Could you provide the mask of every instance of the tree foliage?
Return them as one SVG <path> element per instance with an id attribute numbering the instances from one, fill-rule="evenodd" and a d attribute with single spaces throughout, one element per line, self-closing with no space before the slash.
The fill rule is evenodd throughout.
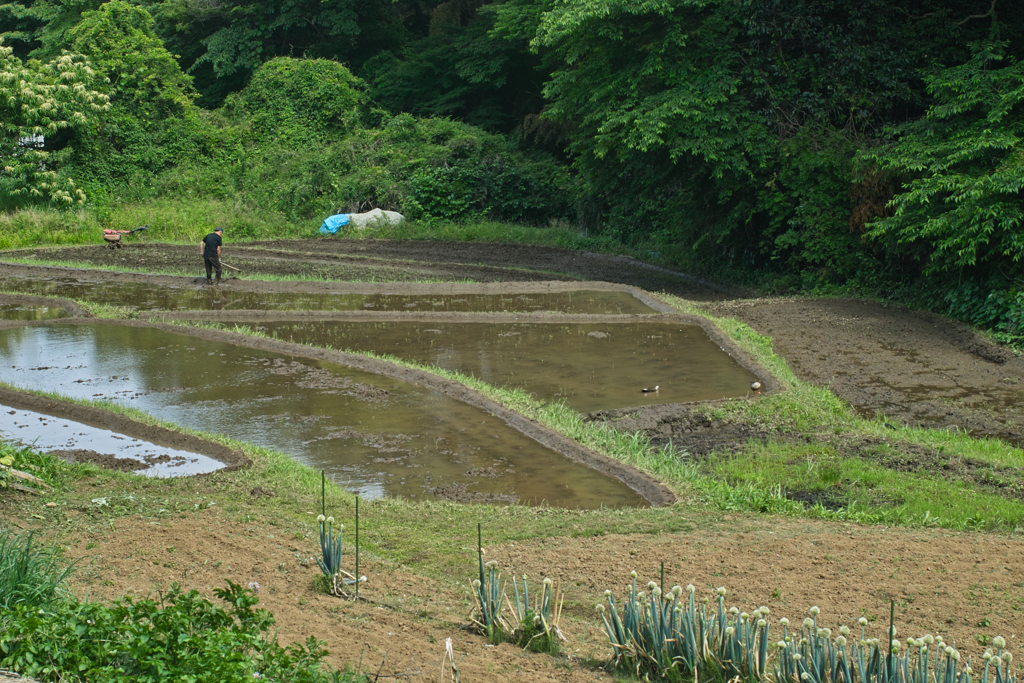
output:
<path id="1" fill-rule="evenodd" d="M 96 125 L 99 115 L 109 107 L 107 96 L 98 91 L 100 78 L 80 55 L 66 54 L 47 62 L 32 60 L 24 62 L 13 54 L 13 49 L 0 43 L 0 119 L 2 126 L 0 137 L 0 161 L 3 167 L 3 175 L 0 179 L 0 202 L 10 204 L 22 199 L 34 199 L 66 205 L 85 202 L 85 194 L 75 184 L 72 178 L 60 172 L 62 156 L 47 149 L 47 139 L 69 130 L 87 131 Z"/>
<path id="2" fill-rule="evenodd" d="M 924 116 L 891 130 L 896 141 L 872 151 L 866 156 L 883 170 L 909 179 L 892 201 L 893 215 L 871 224 L 868 236 L 887 243 L 896 250 L 909 252 L 926 262 L 930 271 L 957 271 L 982 265 L 1011 267 L 1019 273 L 1024 247 L 1024 62 L 1011 61 L 1000 69 L 995 67 L 1006 60 L 999 45 L 979 44 L 969 62 L 927 76 L 927 89 L 935 101 Z"/>
<path id="3" fill-rule="evenodd" d="M 244 91 L 228 103 L 228 108 L 244 119 L 253 137 L 264 142 L 280 138 L 292 146 L 306 145 L 320 139 L 344 135 L 357 125 L 365 99 L 362 81 L 354 77 L 348 69 L 339 63 L 327 59 L 307 60 L 279 57 L 260 66 Z"/>
<path id="4" fill-rule="evenodd" d="M 66 173 L 100 202 L 116 196 L 149 197 L 186 192 L 199 196 L 238 197 L 292 218 L 338 209 L 394 208 L 430 219 L 488 216 L 538 224 L 573 216 L 580 227 L 636 244 L 695 271 L 770 283 L 779 288 L 862 287 L 876 293 L 926 291 L 922 298 L 970 320 L 1005 320 L 1015 302 L 1021 249 L 1020 59 L 1024 56 L 1024 4 L 1007 0 L 336 0 L 21 0 L 0 2 L 0 31 L 20 59 L 50 60 L 66 49 L 81 53 L 109 84 L 95 83 L 112 105 L 93 124 L 47 136 Z M 13 188 L 34 186 L 47 202 L 55 185 L 27 176 L 3 181 Z M 58 158 L 22 166 L 22 172 L 53 171 Z M 941 277 L 958 273 L 956 288 Z"/>

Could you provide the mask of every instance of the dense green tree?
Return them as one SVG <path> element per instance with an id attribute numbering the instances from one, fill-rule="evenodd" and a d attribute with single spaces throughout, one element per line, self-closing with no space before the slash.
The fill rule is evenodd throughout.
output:
<path id="1" fill-rule="evenodd" d="M 883 170 L 909 179 L 892 202 L 894 214 L 870 225 L 869 237 L 888 243 L 894 250 L 906 250 L 925 263 L 930 271 L 957 271 L 982 265 L 1012 267 L 1016 272 L 1024 269 L 1024 115 L 1024 62 L 1012 62 L 1001 68 L 995 68 L 1004 58 L 1000 46 L 981 45 L 969 62 L 927 76 L 927 89 L 935 101 L 925 116 L 892 129 L 894 141 L 869 153 L 868 158 Z"/>
<path id="2" fill-rule="evenodd" d="M 10 2 L 0 3 L 0 35 L 19 41 L 21 50 L 27 52 L 31 49 L 31 56 L 43 60 L 51 59 L 70 47 L 70 42 L 65 34 L 80 21 L 84 13 L 98 9 L 104 0 L 23 0 L 23 2 Z"/>
<path id="3" fill-rule="evenodd" d="M 83 202 L 86 197 L 69 176 L 61 172 L 61 162 L 67 157 L 67 149 L 63 153 L 52 150 L 52 138 L 67 130 L 87 131 L 96 125 L 99 115 L 109 107 L 108 98 L 96 89 L 100 79 L 80 55 L 66 54 L 47 62 L 36 60 L 23 61 L 13 54 L 13 49 L 0 43 L 0 163 L 3 173 L 0 177 L 0 205 L 9 206 L 24 202 L 52 202 L 62 206 Z"/>
<path id="4" fill-rule="evenodd" d="M 307 60 L 279 57 L 260 66 L 243 92 L 229 100 L 227 107 L 246 122 L 252 138 L 263 143 L 269 143 L 275 140 L 292 147 L 312 144 L 325 139 L 344 137 L 358 122 L 365 99 L 362 82 L 341 64 L 327 59 Z"/>
<path id="5" fill-rule="evenodd" d="M 547 72 L 540 58 L 528 50 L 536 23 L 527 31 L 513 33 L 498 26 L 498 20 L 514 12 L 521 18 L 520 8 L 534 6 L 528 2 L 499 2 L 482 6 L 477 0 L 449 0 L 432 9 L 428 35 L 410 41 L 398 54 L 386 50 L 370 60 L 360 70 L 369 83 L 374 100 L 394 113 L 408 112 L 421 116 L 450 116 L 489 130 L 508 133 L 522 127 L 523 121 L 540 113 L 544 103 L 542 91 Z M 533 22 L 540 19 L 537 11 Z"/>
<path id="6" fill-rule="evenodd" d="M 891 3 L 886 0 L 777 1 L 773 0 L 612 0 L 564 0 L 544 15 L 534 45 L 554 52 L 562 60 L 545 89 L 550 103 L 547 115 L 574 127 L 570 147 L 577 167 L 592 190 L 597 210 L 624 239 L 636 239 L 655 234 L 713 269 L 728 261 L 745 270 L 774 264 L 778 270 L 813 272 L 817 280 L 840 281 L 878 265 L 874 253 L 846 228 L 853 208 L 850 192 L 856 150 L 872 146 L 885 125 L 923 112 L 925 94 L 919 72 L 934 62 L 957 63 L 968 57 L 964 39 L 996 28 L 990 2 Z"/>
<path id="7" fill-rule="evenodd" d="M 206 131 L 198 110 L 192 102 L 194 94 L 189 79 L 155 33 L 154 20 L 145 9 L 122 0 L 114 0 L 83 14 L 80 22 L 66 32 L 66 38 L 75 50 L 87 56 L 98 72 L 106 76 L 111 108 L 98 131 L 77 144 L 75 162 L 82 174 L 98 185 L 136 177 L 140 182 L 149 182 L 152 173 L 207 153 Z"/>

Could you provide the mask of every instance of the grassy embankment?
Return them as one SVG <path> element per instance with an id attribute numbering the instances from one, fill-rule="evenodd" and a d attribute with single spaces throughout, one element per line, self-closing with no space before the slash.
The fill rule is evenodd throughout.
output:
<path id="1" fill-rule="evenodd" d="M 55 210 L 27 209 L 12 213 L 0 213 L 0 250 L 90 244 L 101 244 L 102 229 L 129 230 L 144 225 L 150 226 L 145 235 L 134 239 L 173 243 L 196 244 L 215 226 L 224 226 L 229 243 L 257 240 L 317 237 L 322 218 L 298 222 L 288 220 L 281 214 L 256 212 L 245 206 L 227 201 L 206 199 L 193 201 L 160 199 L 136 204 L 129 203 L 103 210 L 59 211 Z M 604 237 L 590 237 L 568 227 L 540 228 L 483 220 L 462 222 L 409 221 L 397 226 L 373 226 L 361 231 L 351 228 L 338 233 L 339 238 L 422 239 L 450 241 L 509 242 L 605 252 L 626 253 L 631 250 L 615 240 Z"/>
<path id="2" fill-rule="evenodd" d="M 715 402 L 704 409 L 716 419 L 769 426 L 776 436 L 766 442 L 750 441 L 739 453 L 715 454 L 698 463 L 674 447 L 653 448 L 643 434 L 625 434 L 598 423 L 586 422 L 581 415 L 564 404 L 536 400 L 522 390 L 497 387 L 465 374 L 405 361 L 396 357 L 362 352 L 368 355 L 440 375 L 469 387 L 499 403 L 589 447 L 649 473 L 670 486 L 685 504 L 714 509 L 791 515 L 872 524 L 1014 531 L 1024 527 L 1024 502 L 962 481 L 917 473 L 897 472 L 860 457 L 846 457 L 830 443 L 869 439 L 884 441 L 891 450 L 916 446 L 941 453 L 944 461 L 968 460 L 989 465 L 1004 484 L 1017 487 L 1024 478 L 1024 452 L 995 440 L 973 438 L 953 431 L 888 426 L 884 420 L 865 420 L 827 390 L 801 382 L 772 350 L 770 341 L 736 320 L 714 319 L 738 344 L 785 384 L 787 390 L 751 401 L 743 399 Z M 806 505 L 786 497 L 789 491 L 842 500 L 842 506 Z M 665 300 L 684 311 L 698 312 L 682 299 L 665 296 Z M 246 326 L 231 326 L 231 330 L 255 336 L 264 335 Z"/>

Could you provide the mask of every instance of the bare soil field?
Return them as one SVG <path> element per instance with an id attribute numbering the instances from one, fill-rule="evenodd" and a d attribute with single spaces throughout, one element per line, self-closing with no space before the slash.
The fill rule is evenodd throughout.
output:
<path id="1" fill-rule="evenodd" d="M 485 245 L 430 242 L 400 242 L 381 240 L 341 240 L 325 238 L 310 240 L 287 240 L 233 244 L 227 241 L 223 253 L 223 261 L 241 270 L 243 278 L 250 274 L 303 277 L 362 282 L 422 282 L 426 281 L 527 282 L 554 280 L 595 280 L 632 285 L 653 291 L 664 291 L 695 300 L 718 299 L 722 296 L 715 286 L 687 275 L 654 266 L 626 257 L 517 245 Z M 125 268 L 204 273 L 198 249 L 179 245 L 136 243 L 126 248 L 113 250 L 101 245 L 11 250 L 3 253 L 7 257 L 70 261 L 113 269 Z M 234 271 L 226 269 L 225 275 L 234 275 Z"/>
<path id="2" fill-rule="evenodd" d="M 867 416 L 879 412 L 898 424 L 957 429 L 976 436 L 994 436 L 1020 445 L 1024 437 L 1024 357 L 991 342 L 961 323 L 903 307 L 853 299 L 742 300 L 722 302 L 704 307 L 715 316 L 738 318 L 774 341 L 774 347 L 801 379 L 828 388 Z"/>
<path id="3" fill-rule="evenodd" d="M 415 681 L 438 680 L 445 638 L 452 637 L 464 681 L 611 682 L 614 677 L 591 664 L 587 658 L 606 659 L 610 652 L 594 607 L 608 587 L 620 598 L 633 569 L 644 579 L 658 580 L 661 562 L 665 562 L 667 584 L 694 584 L 707 596 L 719 585 L 729 588 L 727 603 L 749 611 L 766 604 L 774 617 L 802 621 L 812 604 L 821 607 L 820 623 L 834 628 L 867 616 L 873 636 L 884 635 L 890 597 L 897 600 L 897 638 L 940 632 L 966 653 L 981 654 L 978 635 L 1003 634 L 1014 651 L 1024 618 L 1024 583 L 1018 569 L 1024 559 L 1024 541 L 988 535 L 878 528 L 740 516 L 692 515 L 693 530 L 683 534 L 641 534 L 559 538 L 486 547 L 486 558 L 497 560 L 508 576 L 527 574 L 534 583 L 547 576 L 557 579 L 568 594 L 564 626 L 569 638 L 561 658 L 532 654 L 506 643 L 494 648 L 466 630 L 474 553 L 464 548 L 466 575 L 443 581 L 418 575 L 406 567 L 368 558 L 359 570 L 368 576 L 357 602 L 331 597 L 314 589 L 316 542 L 311 533 L 297 541 L 276 527 L 256 522 L 240 523 L 214 506 L 161 522 L 126 518 L 74 540 L 68 556 L 82 557 L 84 564 L 74 580 L 78 592 L 109 598 L 154 595 L 175 581 L 209 595 L 228 579 L 238 583 L 259 582 L 263 605 L 275 613 L 282 643 L 316 637 L 326 641 L 335 665 L 362 663 L 364 670 Z"/>
<path id="4" fill-rule="evenodd" d="M 593 607 L 607 587 L 620 596 L 632 569 L 644 580 L 656 579 L 663 561 L 666 584 L 695 584 L 704 595 L 720 585 L 729 588 L 728 603 L 749 611 L 766 604 L 774 617 L 802 620 L 812 604 L 821 607 L 821 624 L 834 627 L 868 617 L 870 635 L 882 636 L 890 599 L 897 600 L 897 638 L 940 632 L 967 654 L 980 655 L 986 636 L 1003 635 L 1013 651 L 1024 620 L 1024 540 L 1020 536 L 885 528 L 691 511 L 681 502 L 672 509 L 689 527 L 686 532 L 585 535 L 567 522 L 561 536 L 486 547 L 485 559 L 496 559 L 507 573 L 559 580 L 568 597 L 565 624 L 569 639 L 559 657 L 526 653 L 508 644 L 493 647 L 466 629 L 470 603 L 468 585 L 476 564 L 473 549 L 461 548 L 467 570 L 463 576 L 427 577 L 400 563 L 369 556 L 360 571 L 369 577 L 359 602 L 330 597 L 314 590 L 316 541 L 312 527 L 275 526 L 259 515 L 260 502 L 274 491 L 249 490 L 252 512 L 244 517 L 204 503 L 158 520 L 130 515 L 93 524 L 91 511 L 73 504 L 47 512 L 25 501 L 0 503 L 0 518 L 19 529 L 55 524 L 78 530 L 68 542 L 68 556 L 83 558 L 73 587 L 92 596 L 150 595 L 176 581 L 210 595 L 227 580 L 259 583 L 264 605 L 276 615 L 282 643 L 314 636 L 326 640 L 333 664 L 349 664 L 396 680 L 438 680 L 446 637 L 452 637 L 464 681 L 613 681 L 613 676 L 594 665 L 610 653 Z M 698 300 L 712 315 L 737 318 L 774 340 L 774 347 L 802 379 L 827 387 L 867 415 L 880 410 L 893 422 L 954 428 L 1020 443 L 1024 434 L 1024 360 L 964 327 L 938 317 L 872 302 L 833 299 L 737 300 L 698 281 L 622 258 L 527 247 L 325 240 L 225 247 L 225 260 L 266 273 L 387 281 L 445 280 L 534 283 L 563 279 L 605 280 Z M 694 406 L 676 405 L 590 416 L 594 419 L 618 418 L 621 429 L 644 431 L 696 451 L 740 445 L 760 435 L 756 426 L 717 424 L 695 414 Z M 17 254 L 119 267 L 199 268 L 198 256 L 187 248 L 146 244 L 111 252 L 101 247 L 23 250 Z M 222 474 L 196 480 L 196 500 L 210 500 Z"/>

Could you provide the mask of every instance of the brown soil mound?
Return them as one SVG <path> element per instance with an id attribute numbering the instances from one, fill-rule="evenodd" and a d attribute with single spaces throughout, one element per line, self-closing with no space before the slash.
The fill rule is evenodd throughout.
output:
<path id="1" fill-rule="evenodd" d="M 87 311 L 72 301 L 58 298 L 26 295 L 18 295 L 0 294 L 0 305 L 5 304 L 13 304 L 33 306 L 38 306 L 61 307 L 66 311 L 68 316 L 89 317 L 90 315 Z"/>

